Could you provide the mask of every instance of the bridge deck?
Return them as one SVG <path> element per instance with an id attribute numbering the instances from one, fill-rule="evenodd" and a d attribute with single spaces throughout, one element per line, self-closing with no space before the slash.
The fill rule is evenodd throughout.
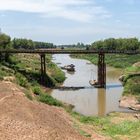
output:
<path id="1" fill-rule="evenodd" d="M 101 53 L 114 54 L 139 54 L 140 52 L 136 51 L 117 51 L 113 50 L 115 51 L 109 50 L 68 50 L 52 49 L 36 50 L 2 50 L 1 48 L 0 53 L 30 53 L 39 54 L 37 53 L 42 54 L 42 53 L 47 54 L 97 54 Z"/>

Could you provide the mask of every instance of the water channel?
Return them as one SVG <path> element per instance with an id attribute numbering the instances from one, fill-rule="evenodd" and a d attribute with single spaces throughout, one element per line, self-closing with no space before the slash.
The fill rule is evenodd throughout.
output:
<path id="1" fill-rule="evenodd" d="M 75 111 L 84 115 L 89 116 L 104 116 L 109 113 L 115 111 L 128 111 L 119 107 L 119 100 L 122 95 L 123 89 L 122 85 L 121 84 L 118 79 L 119 77 L 122 73 L 122 71 L 114 68 L 108 67 L 107 68 L 107 85 L 106 89 L 98 89 L 91 86 L 90 87 L 89 80 L 92 78 L 97 79 L 97 66 L 93 64 L 86 60 L 76 59 L 70 57 L 69 55 L 65 54 L 55 54 L 57 55 L 53 55 L 53 62 L 55 62 L 58 66 L 62 66 L 72 64 L 76 65 L 75 66 L 75 70 L 77 70 L 73 73 L 69 73 L 66 71 L 64 71 L 67 77 L 64 83 L 63 82 L 63 86 L 68 86 L 68 87 L 72 86 L 75 87 L 80 86 L 85 87 L 84 89 L 76 90 L 59 90 L 57 89 L 52 91 L 52 96 L 57 99 L 63 102 L 74 105 L 74 107 L 73 111 Z"/>

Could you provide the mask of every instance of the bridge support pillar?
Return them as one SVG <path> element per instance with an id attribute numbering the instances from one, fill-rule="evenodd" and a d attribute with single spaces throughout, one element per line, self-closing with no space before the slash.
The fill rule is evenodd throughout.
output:
<path id="1" fill-rule="evenodd" d="M 41 62 L 41 84 L 45 85 L 43 84 L 45 84 L 46 70 L 46 65 L 45 54 L 40 54 Z"/>
<path id="2" fill-rule="evenodd" d="M 106 69 L 105 58 L 105 54 L 101 52 L 100 52 L 98 56 L 98 83 L 100 87 L 101 88 L 105 88 L 106 86 Z"/>

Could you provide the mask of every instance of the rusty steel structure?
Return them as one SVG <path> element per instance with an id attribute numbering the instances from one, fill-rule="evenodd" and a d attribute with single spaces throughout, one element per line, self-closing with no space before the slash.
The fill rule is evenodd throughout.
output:
<path id="1" fill-rule="evenodd" d="M 0 53 L 12 54 L 17 53 L 21 53 L 36 54 L 40 54 L 41 64 L 41 82 L 44 86 L 45 84 L 46 78 L 45 80 L 46 74 L 46 64 L 45 55 L 48 54 L 98 54 L 98 81 L 97 81 L 99 89 L 100 88 L 105 88 L 106 86 L 106 69 L 105 58 L 105 54 L 139 54 L 140 52 L 132 51 L 119 51 L 113 50 L 115 51 L 109 50 L 69 50 L 53 49 L 36 50 L 4 50 L 0 49 Z"/>
<path id="2" fill-rule="evenodd" d="M 45 54 L 43 53 L 44 54 L 40 54 L 41 62 L 41 82 L 44 86 L 45 85 L 45 81 L 46 73 L 46 65 Z"/>
<path id="3" fill-rule="evenodd" d="M 101 52 L 98 54 L 98 84 L 100 88 L 105 88 L 106 86 L 106 69 L 105 58 L 105 54 Z"/>

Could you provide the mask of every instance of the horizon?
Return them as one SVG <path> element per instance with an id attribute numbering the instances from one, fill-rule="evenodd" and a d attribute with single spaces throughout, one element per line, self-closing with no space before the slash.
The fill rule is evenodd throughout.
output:
<path id="1" fill-rule="evenodd" d="M 51 0 L 53 1 L 41 0 L 36 1 L 34 0 L 13 0 L 12 2 L 7 0 L 4 1 L 0 0 L 1 3 L 0 8 L 0 27 L 3 32 L 11 36 L 11 38 L 24 38 L 31 39 L 35 41 L 47 42 L 52 43 L 56 45 L 77 44 L 78 42 L 86 44 L 90 44 L 95 41 L 102 40 L 109 38 L 132 38 L 136 37 L 136 38 L 140 39 L 140 34 L 139 32 L 140 28 L 139 23 L 140 25 L 140 18 L 139 20 L 140 12 L 139 10 L 140 6 L 140 0 L 122 0 L 121 2 L 116 0 L 71 0 L 67 1 L 63 0 Z"/>

